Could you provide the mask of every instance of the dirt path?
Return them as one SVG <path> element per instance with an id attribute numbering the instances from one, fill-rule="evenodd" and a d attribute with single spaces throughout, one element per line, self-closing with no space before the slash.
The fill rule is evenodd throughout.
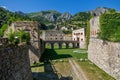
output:
<path id="1" fill-rule="evenodd" d="M 69 59 L 69 62 L 73 70 L 77 80 L 88 80 L 84 74 L 82 70 L 78 64 L 76 63 L 74 59 Z"/>

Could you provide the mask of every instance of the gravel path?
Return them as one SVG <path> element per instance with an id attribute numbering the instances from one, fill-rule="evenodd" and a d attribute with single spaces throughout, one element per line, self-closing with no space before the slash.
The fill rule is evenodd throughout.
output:
<path id="1" fill-rule="evenodd" d="M 80 66 L 76 63 L 74 59 L 69 59 L 69 62 L 76 76 L 76 79 L 79 80 L 88 80 L 84 74 Z"/>

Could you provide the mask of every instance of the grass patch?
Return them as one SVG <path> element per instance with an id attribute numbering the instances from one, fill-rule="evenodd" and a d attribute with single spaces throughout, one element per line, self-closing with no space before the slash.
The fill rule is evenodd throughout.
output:
<path id="1" fill-rule="evenodd" d="M 31 65 L 31 71 L 34 72 L 44 72 L 44 63 L 42 62 L 38 63 L 35 63 Z"/>
<path id="2" fill-rule="evenodd" d="M 85 62 L 77 62 L 81 67 L 84 72 L 88 78 L 90 80 L 116 80 L 113 78 L 109 75 L 99 68 L 94 64 L 89 61 Z"/>
<path id="3" fill-rule="evenodd" d="M 33 67 L 31 68 L 32 72 L 44 72 L 44 66 L 41 66 L 37 67 Z"/>
<path id="4" fill-rule="evenodd" d="M 110 76 L 102 70 L 99 68 L 94 64 L 89 61 L 88 58 L 87 50 L 83 49 L 53 49 L 55 50 L 50 49 L 46 49 L 45 54 L 41 56 L 43 57 L 41 58 L 48 59 L 52 60 L 53 64 L 55 60 L 57 63 L 54 63 L 57 65 L 58 69 L 63 71 L 68 69 L 64 69 L 65 67 L 64 68 L 64 63 L 66 63 L 68 57 L 69 58 L 74 58 L 81 67 L 84 73 L 85 73 L 89 80 L 116 80 Z M 80 59 L 83 59 L 83 61 L 80 61 Z M 63 62 L 60 62 L 60 60 L 63 60 Z M 86 59 L 87 61 L 84 60 Z"/>
<path id="5" fill-rule="evenodd" d="M 45 59 L 55 60 L 60 59 L 72 58 L 77 59 L 84 58 L 82 59 L 87 59 L 87 54 L 86 50 L 76 49 L 56 49 L 54 50 L 50 49 L 46 49 L 44 55 L 42 55 L 41 60 L 42 61 Z M 83 52 L 85 53 L 80 53 Z"/>

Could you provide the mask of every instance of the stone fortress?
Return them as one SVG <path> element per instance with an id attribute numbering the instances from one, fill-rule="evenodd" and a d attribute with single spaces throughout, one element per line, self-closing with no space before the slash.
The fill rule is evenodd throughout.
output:
<path id="1" fill-rule="evenodd" d="M 30 67 L 30 63 L 31 64 L 34 62 L 38 62 L 40 58 L 42 53 L 43 53 L 45 48 L 44 45 L 44 41 L 41 39 L 40 39 L 38 23 L 37 22 L 27 21 L 18 21 L 20 22 L 15 22 L 10 25 L 12 26 L 8 26 L 10 27 L 5 31 L 6 33 L 10 31 L 11 29 L 14 33 L 14 31 L 18 31 L 23 30 L 29 33 L 30 33 L 31 40 L 30 41 L 31 44 L 29 45 L 24 44 L 20 45 L 19 45 L 15 47 L 15 45 L 9 45 L 8 42 L 7 38 L 1 38 L 0 41 L 0 53 L 1 51 L 0 58 L 0 80 L 32 80 L 32 75 Z M 72 40 L 71 36 L 69 36 L 65 37 L 63 33 L 60 31 L 52 31 L 54 32 L 48 31 L 46 35 L 49 37 L 45 37 L 45 39 L 50 40 L 55 40 L 59 41 L 67 39 L 66 43 L 67 47 L 66 45 L 67 48 L 69 44 L 67 43 L 71 43 L 69 41 L 69 39 Z M 73 47 L 75 47 L 75 43 L 77 42 L 73 41 Z M 54 34 L 55 33 L 57 34 Z"/>
<path id="2" fill-rule="evenodd" d="M 41 48 L 42 50 L 41 45 L 40 39 L 39 28 L 39 24 L 37 22 L 29 21 L 20 21 L 12 23 L 8 30 L 11 30 L 11 28 L 13 32 L 16 31 L 24 30 L 25 31 L 29 33 L 30 33 L 31 40 L 30 41 L 31 45 L 29 45 L 29 51 L 30 61 L 31 63 L 38 62 L 39 62 L 40 57 L 43 52 L 40 51 L 42 51 Z"/>
<path id="3" fill-rule="evenodd" d="M 99 28 L 99 16 L 97 16 L 93 18 L 90 20 L 90 39 L 88 49 L 88 56 L 89 60 L 96 64 L 97 66 L 113 77 L 117 80 L 120 80 L 120 43 L 118 42 L 111 42 L 102 40 L 97 38 L 98 35 L 96 34 L 100 31 Z"/>

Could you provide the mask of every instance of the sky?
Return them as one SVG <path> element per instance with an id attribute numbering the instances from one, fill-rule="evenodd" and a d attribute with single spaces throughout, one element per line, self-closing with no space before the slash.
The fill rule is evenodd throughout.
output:
<path id="1" fill-rule="evenodd" d="M 4 7 L 9 10 L 14 12 L 15 11 L 21 11 L 25 13 L 36 12 L 47 10 L 56 10 L 62 13 L 67 12 L 71 12 L 69 13 L 74 14 L 80 12 L 91 10 L 93 10 L 98 7 L 104 7 L 113 8 L 119 11 L 120 11 L 120 0 L 0 0 L 0 6 Z"/>

